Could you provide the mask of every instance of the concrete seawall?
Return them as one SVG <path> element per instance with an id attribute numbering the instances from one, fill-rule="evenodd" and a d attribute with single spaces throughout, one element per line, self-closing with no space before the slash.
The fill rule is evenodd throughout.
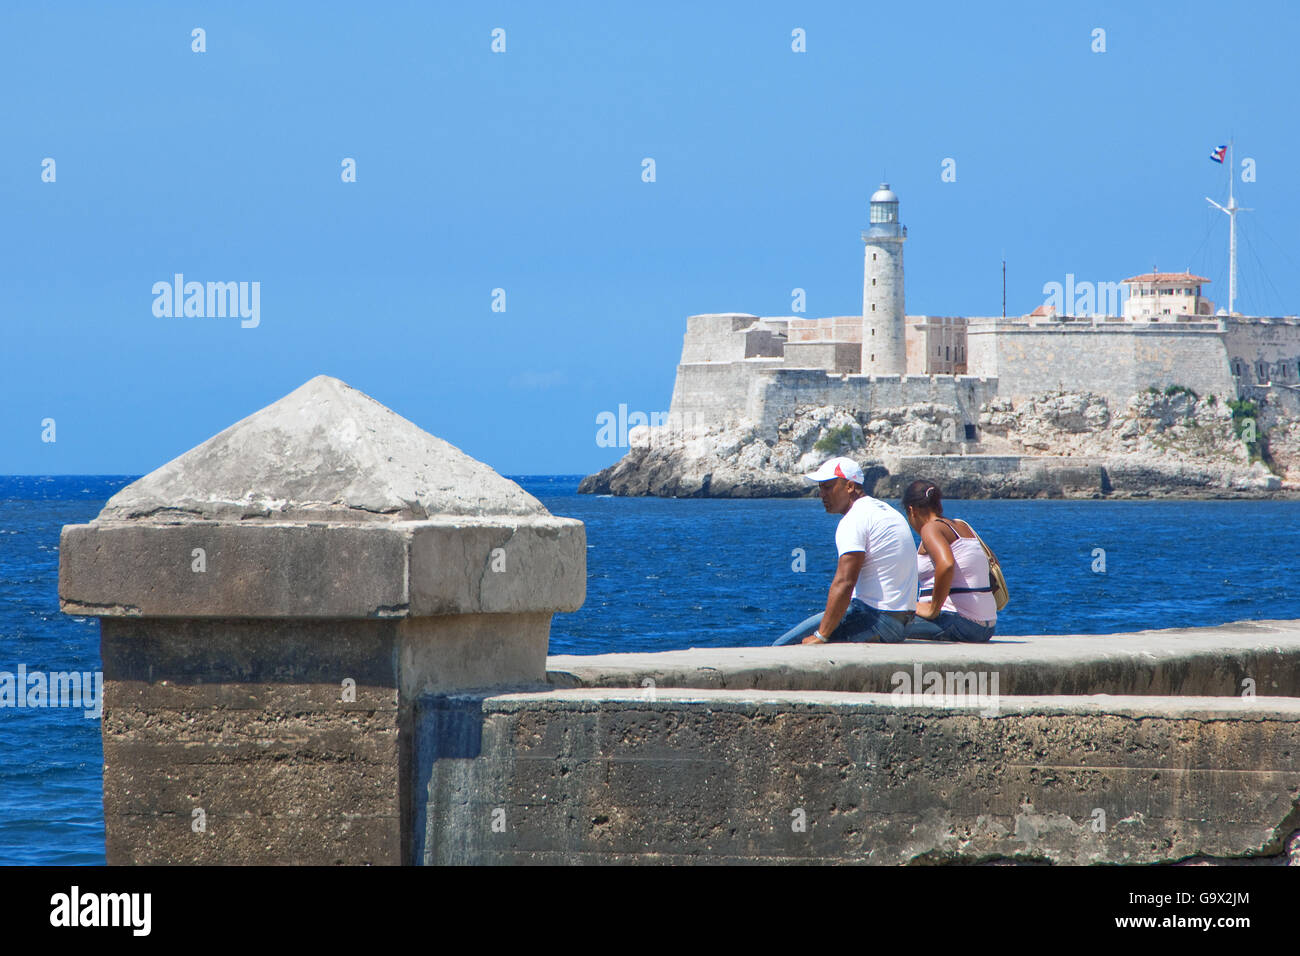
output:
<path id="1" fill-rule="evenodd" d="M 1132 634 L 1004 638 L 987 645 L 916 644 L 724 649 L 547 658 L 551 691 L 445 699 L 477 741 L 473 757 L 433 766 L 429 777 L 423 862 L 555 863 L 560 862 L 653 863 L 857 862 L 883 864 L 974 862 L 1128 863 L 1211 862 L 1300 863 L 1300 621 L 1272 621 Z M 484 823 L 495 813 L 508 827 L 495 832 Z"/>
<path id="2" fill-rule="evenodd" d="M 647 700 L 640 691 L 583 689 L 453 700 L 463 726 L 474 726 L 475 751 L 437 762 L 428 782 L 428 835 L 420 857 L 425 863 L 932 863 L 945 862 L 1160 863 L 1196 859 L 1300 864 L 1298 793 L 1300 789 L 1300 701 L 1285 698 L 1027 697 L 1004 699 L 997 717 L 982 716 L 978 708 L 900 705 L 889 695 L 802 691 L 670 690 Z"/>
<path id="3" fill-rule="evenodd" d="M 108 863 L 913 863 L 956 862 L 1153 863 L 1182 861 L 1300 863 L 1300 621 L 1268 621 L 1127 635 L 1000 638 L 987 645 L 830 645 L 547 658 L 551 614 L 580 608 L 585 596 L 587 542 L 581 522 L 554 516 L 516 485 L 341 382 L 321 376 L 119 492 L 91 524 L 64 527 L 60 552 L 60 602 L 66 612 L 99 616 L 104 674 L 104 802 Z"/>
<path id="4" fill-rule="evenodd" d="M 548 679 L 555 688 L 641 687 L 889 693 L 895 690 L 894 674 L 920 666 L 924 671 L 998 674 L 998 692 L 1004 696 L 1045 695 L 1240 696 L 1245 690 L 1260 696 L 1300 697 L 1300 621 L 1245 621 L 1216 627 L 1145 631 L 1128 634 L 995 637 L 989 644 L 969 645 L 909 641 L 902 645 L 840 644 L 830 648 L 739 648 L 580 656 L 549 656 Z"/>

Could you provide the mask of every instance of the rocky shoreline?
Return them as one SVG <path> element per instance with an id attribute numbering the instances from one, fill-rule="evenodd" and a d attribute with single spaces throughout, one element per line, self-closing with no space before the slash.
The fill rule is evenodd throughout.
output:
<path id="1" fill-rule="evenodd" d="M 826 458 L 841 453 L 863 463 L 869 493 L 886 498 L 898 497 L 907 482 L 918 477 L 934 480 L 953 498 L 1300 498 L 1300 419 L 1251 403 L 1199 397 L 1184 389 L 1134 394 L 1122 410 L 1113 411 L 1102 397 L 1088 393 L 1053 391 L 1014 405 L 1006 399 L 991 400 L 979 412 L 979 442 L 962 441 L 959 410 L 934 403 L 871 411 L 829 406 L 798 408 L 769 435 L 745 422 L 685 430 L 671 425 L 633 429 L 625 458 L 580 482 L 579 493 L 637 496 L 747 498 L 809 496 L 814 489 L 802 476 Z"/>

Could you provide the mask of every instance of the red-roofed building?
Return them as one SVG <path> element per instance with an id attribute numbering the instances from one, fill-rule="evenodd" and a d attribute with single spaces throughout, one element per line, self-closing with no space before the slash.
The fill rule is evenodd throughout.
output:
<path id="1" fill-rule="evenodd" d="M 1213 315 L 1213 303 L 1202 295 L 1202 285 L 1211 282 L 1208 278 L 1187 273 L 1150 272 L 1122 280 L 1128 292 L 1124 308 L 1124 319 L 1156 321 L 1181 315 Z"/>

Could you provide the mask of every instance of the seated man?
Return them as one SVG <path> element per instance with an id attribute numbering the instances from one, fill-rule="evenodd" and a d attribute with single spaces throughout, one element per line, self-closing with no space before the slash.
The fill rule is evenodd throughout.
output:
<path id="1" fill-rule="evenodd" d="M 862 469 L 850 459 L 840 457 L 829 460 L 807 478 L 818 482 L 821 499 L 827 512 L 842 515 L 835 536 L 839 557 L 837 570 L 830 587 L 825 612 L 810 617 L 774 642 L 774 646 L 848 641 L 897 643 L 904 640 L 904 630 L 915 614 L 918 579 L 913 539 L 906 519 L 891 506 L 864 493 Z"/>

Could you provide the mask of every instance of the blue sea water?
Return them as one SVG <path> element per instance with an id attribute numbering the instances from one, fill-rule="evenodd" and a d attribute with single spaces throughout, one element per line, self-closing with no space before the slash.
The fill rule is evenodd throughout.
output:
<path id="1" fill-rule="evenodd" d="M 1300 501 L 991 501 L 949 501 L 946 514 L 968 520 L 1001 557 L 1013 599 L 1000 617 L 998 634 L 1105 633 L 1152 628 L 1219 624 L 1246 618 L 1300 618 L 1300 579 L 1294 556 L 1300 552 Z M 587 524 L 588 592 L 583 609 L 553 618 L 550 652 L 579 654 L 767 644 L 792 624 L 822 608 L 836 559 L 833 543 L 835 520 L 815 499 L 734 501 L 608 498 L 576 495 L 578 476 L 525 476 L 515 478 L 556 514 L 579 518 Z M 0 671 L 94 671 L 100 669 L 97 621 L 60 614 L 57 593 L 59 531 L 64 524 L 88 522 L 130 477 L 92 476 L 0 477 Z M 75 709 L 0 709 L 0 864 L 103 864 L 100 722 Z"/>

